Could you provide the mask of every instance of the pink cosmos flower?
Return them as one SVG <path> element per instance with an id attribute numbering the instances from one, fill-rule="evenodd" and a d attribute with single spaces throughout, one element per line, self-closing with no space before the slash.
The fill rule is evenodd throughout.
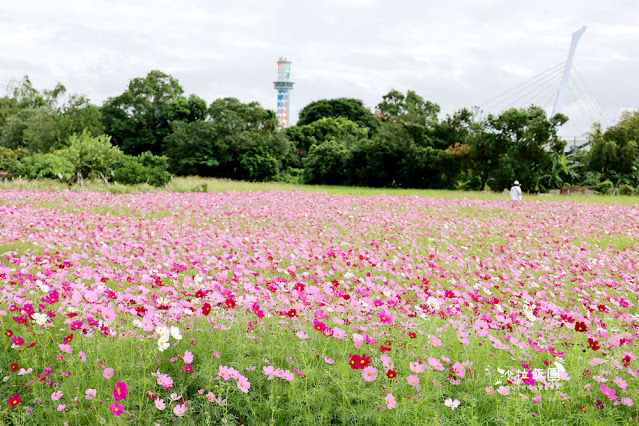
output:
<path id="1" fill-rule="evenodd" d="M 492 388 L 488 386 L 488 387 L 485 388 L 485 392 L 488 394 L 494 394 L 495 392 L 496 391 Z"/>
<path id="2" fill-rule="evenodd" d="M 216 398 L 216 396 L 211 392 L 210 392 L 206 394 L 206 398 L 211 402 L 215 402 Z"/>
<path id="3" fill-rule="evenodd" d="M 60 344 L 58 345 L 60 350 L 66 353 L 70 353 L 69 354 L 73 352 L 73 348 L 69 345 L 64 344 Z"/>
<path id="4" fill-rule="evenodd" d="M 282 374 L 282 378 L 288 381 L 293 381 L 294 377 L 293 372 L 292 374 L 289 370 L 285 370 Z"/>
<path id="5" fill-rule="evenodd" d="M 80 362 L 82 363 L 86 362 L 86 356 L 84 352 L 83 351 L 79 351 L 80 358 Z"/>
<path id="6" fill-rule="evenodd" d="M 250 389 L 251 385 L 247 378 L 243 376 L 238 380 L 237 385 L 238 389 L 244 393 L 248 393 L 249 389 Z"/>
<path id="7" fill-rule="evenodd" d="M 166 407 L 166 405 L 163 400 L 158 398 L 154 402 L 157 409 L 161 411 L 165 409 Z"/>
<path id="8" fill-rule="evenodd" d="M 193 372 L 193 367 L 190 365 L 186 365 L 182 367 L 185 372 L 189 372 L 189 373 Z"/>
<path id="9" fill-rule="evenodd" d="M 409 365 L 410 370 L 418 374 L 422 373 L 426 370 L 426 366 L 423 364 L 419 362 L 410 362 Z"/>
<path id="10" fill-rule="evenodd" d="M 385 401 L 388 409 L 392 409 L 396 408 L 396 402 L 395 397 L 391 394 L 393 393 L 390 393 L 386 395 Z"/>
<path id="11" fill-rule="evenodd" d="M 501 386 L 496 391 L 502 395 L 506 396 L 510 394 L 510 390 L 507 387 Z"/>
<path id="12" fill-rule="evenodd" d="M 116 386 L 113 390 L 113 395 L 116 402 L 127 398 L 128 392 L 128 387 L 126 383 L 127 382 L 118 382 L 117 381 Z"/>
<path id="13" fill-rule="evenodd" d="M 230 379 L 231 375 L 230 377 L 229 367 L 220 365 L 219 367 L 219 371 L 217 375 L 222 377 L 225 381 Z"/>
<path id="14" fill-rule="evenodd" d="M 113 322 L 116 318 L 116 314 L 114 310 L 110 309 L 106 308 L 108 309 L 103 309 L 101 313 L 103 317 L 105 322 L 109 323 Z"/>
<path id="15" fill-rule="evenodd" d="M 541 401 L 541 397 L 537 396 L 539 397 L 536 397 L 532 398 L 532 401 L 535 403 L 540 403 Z"/>
<path id="16" fill-rule="evenodd" d="M 595 366 L 600 365 L 608 361 L 598 358 L 594 358 L 588 363 L 592 366 Z"/>
<path id="17" fill-rule="evenodd" d="M 96 292 L 89 290 L 83 294 L 83 295 L 86 301 L 90 303 L 94 303 L 97 302 L 98 298 L 98 294 Z"/>
<path id="18" fill-rule="evenodd" d="M 309 338 L 309 335 L 306 333 L 302 331 L 300 331 L 296 333 L 297 337 L 301 339 L 301 340 L 305 340 Z"/>
<path id="19" fill-rule="evenodd" d="M 16 346 L 20 346 L 24 344 L 24 339 L 18 336 L 13 336 L 12 339 L 12 344 Z"/>
<path id="20" fill-rule="evenodd" d="M 435 358 L 430 358 L 429 356 L 428 361 L 432 368 L 436 371 L 443 371 L 444 369 L 439 359 Z"/>
<path id="21" fill-rule="evenodd" d="M 382 312 L 378 312 L 377 315 L 380 321 L 380 323 L 385 324 L 391 324 L 393 320 L 393 318 L 391 314 L 385 311 L 380 311 Z"/>
<path id="22" fill-rule="evenodd" d="M 56 401 L 62 398 L 62 396 L 64 396 L 63 392 L 60 390 L 58 390 L 51 395 L 51 399 L 54 401 Z"/>
<path id="23" fill-rule="evenodd" d="M 371 366 L 368 366 L 362 370 L 362 375 L 365 381 L 370 382 L 375 381 L 378 376 L 378 372 L 376 368 Z"/>
<path id="24" fill-rule="evenodd" d="M 432 336 L 430 336 L 430 342 L 433 347 L 438 347 L 442 345 L 442 343 L 440 339 L 436 337 Z"/>
<path id="25" fill-rule="evenodd" d="M 85 392 L 85 397 L 87 400 L 91 400 L 95 398 L 97 394 L 97 390 L 95 389 L 87 389 Z"/>
<path id="26" fill-rule="evenodd" d="M 84 324 L 83 321 L 79 320 L 74 320 L 70 325 L 70 329 L 72 330 L 76 330 L 81 329 Z"/>
<path id="27" fill-rule="evenodd" d="M 187 350 L 183 356 L 183 360 L 186 364 L 190 364 L 193 362 L 194 358 L 192 352 L 191 352 Z"/>
<path id="28" fill-rule="evenodd" d="M 266 379 L 268 380 L 272 380 L 274 378 L 274 374 L 275 368 L 272 366 L 267 366 L 263 367 L 263 372 L 264 374 L 270 376 Z"/>
<path id="29" fill-rule="evenodd" d="M 66 406 L 66 404 L 60 404 L 59 406 L 58 404 L 57 411 L 61 412 L 65 410 Z"/>
<path id="30" fill-rule="evenodd" d="M 621 399 L 621 404 L 625 405 L 629 407 L 633 406 L 634 405 L 634 401 L 631 398 L 625 397 Z"/>
<path id="31" fill-rule="evenodd" d="M 408 385 L 412 386 L 419 387 L 420 379 L 418 376 L 414 375 L 410 375 L 407 377 L 407 381 Z"/>
<path id="32" fill-rule="evenodd" d="M 114 369 L 112 368 L 105 368 L 103 371 L 103 376 L 107 379 L 108 379 L 112 378 L 114 373 Z"/>
<path id="33" fill-rule="evenodd" d="M 616 400 L 619 398 L 616 394 L 616 390 L 614 389 L 608 388 L 605 384 L 601 384 L 600 389 L 602 393 L 612 400 Z"/>
<path id="34" fill-rule="evenodd" d="M 613 381 L 618 386 L 622 389 L 626 389 L 628 385 L 627 381 L 623 380 L 622 378 L 617 376 Z"/>
<path id="35" fill-rule="evenodd" d="M 334 360 L 328 357 L 325 357 L 324 360 L 328 365 L 329 363 L 329 365 L 334 363 Z"/>
<path id="36" fill-rule="evenodd" d="M 361 348 L 364 342 L 364 338 L 362 335 L 355 333 L 353 335 L 353 339 L 354 345 L 357 349 Z"/>
<path id="37" fill-rule="evenodd" d="M 465 369 L 461 363 L 457 362 L 452 367 L 455 372 L 456 376 L 461 377 L 461 378 L 465 377 Z"/>

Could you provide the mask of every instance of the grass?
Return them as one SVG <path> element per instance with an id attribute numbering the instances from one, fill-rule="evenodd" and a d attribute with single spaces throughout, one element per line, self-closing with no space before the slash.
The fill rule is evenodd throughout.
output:
<path id="1" fill-rule="evenodd" d="M 285 191 L 324 192 L 328 194 L 343 194 L 359 196 L 391 195 L 432 197 L 449 199 L 454 198 L 481 199 L 485 200 L 498 199 L 508 199 L 508 195 L 487 191 L 466 191 L 423 189 L 377 188 L 343 186 L 311 185 L 296 184 L 277 182 L 251 182 L 192 176 L 188 177 L 177 177 L 164 187 L 158 188 L 145 184 L 132 185 L 106 184 L 99 180 L 86 180 L 83 186 L 75 185 L 70 188 L 63 182 L 45 179 L 41 180 L 31 180 L 17 179 L 4 182 L 0 181 L 0 189 L 64 191 L 64 190 L 106 192 L 120 194 L 173 191 L 181 193 L 190 192 L 230 192 Z M 555 201 L 571 201 L 626 205 L 634 205 L 639 204 L 639 196 L 584 195 L 566 196 L 551 194 L 524 194 L 524 200 Z"/>

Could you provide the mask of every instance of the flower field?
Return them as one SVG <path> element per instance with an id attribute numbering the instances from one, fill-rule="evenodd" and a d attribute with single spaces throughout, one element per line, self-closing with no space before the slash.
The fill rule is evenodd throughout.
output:
<path id="1" fill-rule="evenodd" d="M 103 193 L 2 190 L 0 200 L 0 424 L 239 424 L 254 425 L 399 424 L 638 424 L 639 354 L 638 276 L 639 272 L 639 207 L 593 203 L 529 201 L 514 209 L 506 200 L 445 199 L 389 195 L 361 196 L 298 192 L 156 193 L 117 195 Z"/>

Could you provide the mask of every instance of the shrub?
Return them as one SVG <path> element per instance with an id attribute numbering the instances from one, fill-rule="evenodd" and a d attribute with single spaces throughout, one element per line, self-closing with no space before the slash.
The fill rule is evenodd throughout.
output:
<path id="1" fill-rule="evenodd" d="M 111 137 L 107 135 L 103 135 L 96 137 L 92 137 L 89 131 L 84 131 L 80 134 L 71 136 L 69 140 L 69 146 L 62 150 L 58 151 L 58 154 L 66 158 L 83 177 L 88 177 L 91 173 L 104 175 L 111 174 L 114 165 L 122 159 L 123 155 L 119 148 L 111 144 Z"/>
<path id="2" fill-rule="evenodd" d="M 626 184 L 622 184 L 624 185 L 619 186 L 619 193 L 622 195 L 628 195 L 626 196 L 632 195 L 636 192 L 635 188 L 634 188 L 630 185 Z"/>
<path id="3" fill-rule="evenodd" d="M 610 194 L 614 188 L 614 184 L 610 180 L 606 180 L 602 182 L 595 186 L 595 190 L 603 194 Z"/>
<path id="4" fill-rule="evenodd" d="M 59 179 L 67 181 L 75 174 L 75 167 L 67 158 L 51 153 L 45 154 L 35 154 L 22 160 L 22 172 L 24 176 L 30 179 Z"/>
<path id="5" fill-rule="evenodd" d="M 154 186 L 163 186 L 171 180 L 173 175 L 167 171 L 168 165 L 168 158 L 163 156 L 156 156 L 147 151 L 137 156 L 123 156 L 115 166 L 114 178 L 118 183 L 131 185 L 135 184 L 144 183 Z"/>

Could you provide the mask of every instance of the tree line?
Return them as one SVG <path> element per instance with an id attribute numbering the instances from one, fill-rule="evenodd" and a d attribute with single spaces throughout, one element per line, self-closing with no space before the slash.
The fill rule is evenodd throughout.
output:
<path id="1" fill-rule="evenodd" d="M 304 107 L 295 126 L 280 129 L 275 113 L 254 102 L 243 103 L 234 98 L 217 99 L 210 103 L 195 94 L 185 95 L 177 79 L 155 69 L 143 77 L 133 78 L 124 92 L 108 99 L 99 107 L 83 95 L 67 94 L 63 84 L 42 92 L 33 87 L 28 77 L 10 84 L 4 97 L 0 98 L 0 168 L 17 177 L 62 179 L 94 177 L 126 184 L 145 183 L 162 186 L 174 175 L 194 175 L 256 181 L 272 180 L 315 184 L 476 190 L 508 188 L 516 178 L 528 192 L 543 192 L 565 186 L 585 186 L 603 192 L 633 193 L 639 184 L 639 111 L 624 113 L 618 122 L 605 129 L 596 123 L 587 135 L 591 149 L 564 156 L 565 143 L 556 132 L 569 118 L 562 114 L 549 117 L 542 107 L 512 108 L 497 114 L 485 114 L 477 108 L 463 108 L 440 119 L 440 107 L 410 90 L 406 93 L 392 90 L 384 96 L 372 112 L 358 99 L 344 98 L 313 101 Z"/>

